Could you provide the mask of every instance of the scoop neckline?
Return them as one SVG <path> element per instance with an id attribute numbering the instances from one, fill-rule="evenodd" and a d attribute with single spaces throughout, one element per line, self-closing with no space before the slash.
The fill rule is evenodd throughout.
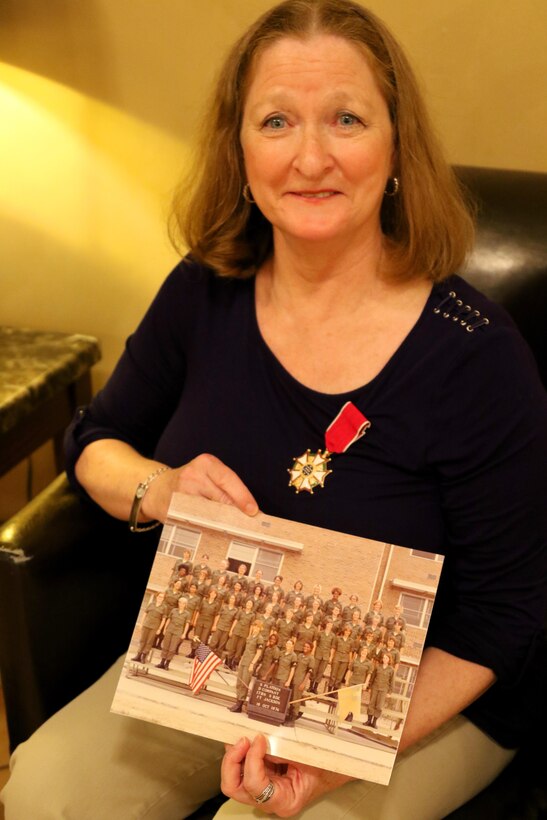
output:
<path id="1" fill-rule="evenodd" d="M 416 321 L 407 334 L 382 368 L 371 380 L 351 390 L 338 393 L 326 393 L 309 387 L 301 382 L 289 372 L 273 352 L 265 340 L 260 329 L 257 316 L 255 286 L 257 277 L 253 277 L 251 281 L 250 296 L 253 329 L 262 350 L 283 379 L 292 384 L 296 388 L 312 397 L 328 400 L 336 399 L 349 401 L 354 397 L 371 388 L 385 376 L 404 352 L 420 329 L 432 308 L 433 302 L 444 282 L 434 282 L 422 309 Z"/>

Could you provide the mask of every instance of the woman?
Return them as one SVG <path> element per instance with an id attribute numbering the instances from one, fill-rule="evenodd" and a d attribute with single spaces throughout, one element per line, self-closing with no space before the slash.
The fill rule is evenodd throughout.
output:
<path id="1" fill-rule="evenodd" d="M 219 787 L 215 780 L 222 759 L 222 789 L 231 798 L 218 816 L 249 817 L 259 796 L 263 811 L 284 816 L 393 818 L 399 814 L 421 820 L 445 815 L 489 782 L 512 758 L 520 725 L 514 715 L 515 687 L 531 657 L 543 610 L 543 473 L 546 458 L 545 397 L 529 352 L 504 312 L 456 276 L 472 241 L 472 226 L 451 171 L 437 146 L 407 58 L 382 22 L 350 0 L 291 0 L 269 11 L 246 32 L 228 56 L 205 127 L 201 165 L 191 201 L 183 203 L 179 224 L 191 255 L 168 278 L 135 335 L 106 388 L 69 431 L 69 469 L 73 479 L 106 511 L 127 521 L 139 484 L 144 490 L 138 520 L 164 520 L 172 491 L 180 490 L 233 504 L 251 516 L 256 510 L 392 543 L 446 554 L 442 581 L 400 748 L 402 751 L 388 789 L 297 764 L 272 768 L 266 756 L 265 738 L 242 739 L 224 754 L 222 744 L 134 726 L 105 716 L 100 724 L 102 766 L 85 757 L 82 724 L 86 733 L 100 732 L 96 714 L 108 711 L 120 666 L 41 729 L 26 749 L 18 750 L 7 792 L 15 816 L 43 817 L 22 785 L 40 777 L 71 806 L 55 815 L 84 817 L 92 805 L 94 814 L 124 818 L 133 804 L 153 806 L 156 817 L 179 817 Z M 306 449 L 325 450 L 325 430 L 350 401 L 372 425 L 343 453 L 324 458 L 315 493 L 295 492 L 303 486 L 294 462 Z M 476 764 L 463 773 L 456 764 L 455 749 L 465 745 Z M 43 753 L 52 733 L 63 739 L 61 757 Z M 125 754 L 121 773 L 113 762 L 120 746 L 139 759 L 134 769 Z M 91 796 L 88 769 L 102 784 Z M 439 768 L 440 750 L 455 763 Z M 71 726 L 79 725 L 77 746 L 70 741 Z"/>
<path id="2" fill-rule="evenodd" d="M 211 648 L 220 656 L 221 656 L 228 640 L 232 624 L 239 610 L 236 605 L 236 597 L 233 593 L 229 597 L 227 602 L 222 607 L 216 618 L 212 628 L 212 632 L 209 644 Z"/>
<path id="3" fill-rule="evenodd" d="M 391 694 L 394 677 L 394 671 L 391 665 L 391 659 L 389 653 L 383 652 L 381 662 L 373 670 L 370 677 L 370 698 L 367 709 L 368 715 L 368 719 L 365 725 L 377 728 L 377 721 L 381 714 L 387 697 Z"/>
<path id="4" fill-rule="evenodd" d="M 177 600 L 177 606 L 171 610 L 164 629 L 164 637 L 162 645 L 162 650 L 160 662 L 156 666 L 167 670 L 182 641 L 185 639 L 188 628 L 190 614 L 187 608 L 187 602 L 186 598 L 182 597 Z"/>
<path id="5" fill-rule="evenodd" d="M 194 629 L 194 637 L 199 639 L 202 643 L 207 644 L 215 619 L 219 611 L 220 605 L 218 598 L 216 589 L 210 587 L 207 597 L 203 599 L 199 609 Z"/>
<path id="6" fill-rule="evenodd" d="M 165 596 L 163 592 L 159 592 L 151 599 L 144 612 L 144 619 L 141 628 L 139 639 L 139 644 L 136 656 L 131 660 L 144 663 L 157 638 L 162 635 L 165 622 L 170 609 L 166 608 L 164 600 Z"/>

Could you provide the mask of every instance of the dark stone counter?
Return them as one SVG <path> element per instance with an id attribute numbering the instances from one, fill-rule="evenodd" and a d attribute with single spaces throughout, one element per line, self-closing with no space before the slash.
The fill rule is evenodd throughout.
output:
<path id="1" fill-rule="evenodd" d="M 0 475 L 15 464 L 20 454 L 13 449 L 21 449 L 23 459 L 39 438 L 38 446 L 49 438 L 55 438 L 58 446 L 64 429 L 77 405 L 90 399 L 90 369 L 101 357 L 98 339 L 90 336 L 30 330 L 0 326 Z"/>

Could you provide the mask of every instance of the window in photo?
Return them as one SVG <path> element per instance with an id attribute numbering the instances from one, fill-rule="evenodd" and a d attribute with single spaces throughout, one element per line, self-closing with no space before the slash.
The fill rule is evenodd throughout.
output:
<path id="1" fill-rule="evenodd" d="M 182 558 L 185 550 L 189 550 L 193 559 L 201 538 L 201 531 L 169 524 L 165 524 L 158 548 L 158 552 L 173 555 L 178 558 Z"/>
<path id="2" fill-rule="evenodd" d="M 429 625 L 433 604 L 433 600 L 428 598 L 416 596 L 405 593 L 403 593 L 400 600 L 400 604 L 403 609 L 403 613 L 408 625 L 417 627 L 427 629 Z"/>
<path id="3" fill-rule="evenodd" d="M 271 582 L 280 572 L 283 559 L 283 552 L 256 546 L 251 544 L 233 540 L 229 547 L 227 557 L 230 563 L 230 568 L 236 570 L 240 563 L 244 563 L 249 567 L 248 574 L 251 576 L 255 574 L 257 570 L 262 570 L 264 581 Z"/>

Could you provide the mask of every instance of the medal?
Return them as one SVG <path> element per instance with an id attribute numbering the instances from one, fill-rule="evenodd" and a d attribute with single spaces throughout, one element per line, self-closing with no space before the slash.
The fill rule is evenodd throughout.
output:
<path id="1" fill-rule="evenodd" d="M 300 456 L 294 459 L 292 467 L 287 469 L 290 475 L 289 486 L 295 487 L 296 493 L 303 491 L 313 493 L 315 488 L 324 486 L 325 479 L 332 471 L 328 466 L 333 453 L 343 453 L 356 441 L 363 436 L 371 424 L 352 402 L 347 402 L 342 408 L 325 432 L 325 449 L 313 452 L 309 448 Z"/>

